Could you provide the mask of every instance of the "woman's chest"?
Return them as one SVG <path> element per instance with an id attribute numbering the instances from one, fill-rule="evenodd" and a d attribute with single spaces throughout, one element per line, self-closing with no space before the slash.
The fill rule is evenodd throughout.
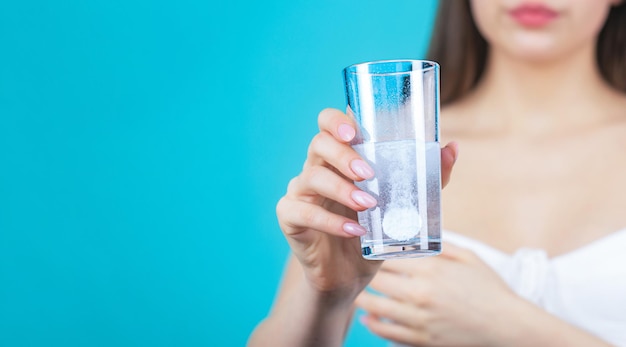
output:
<path id="1" fill-rule="evenodd" d="M 513 141 L 501 141 L 495 144 L 484 141 L 460 141 L 461 155 L 453 172 L 451 182 L 443 193 L 442 202 L 445 227 L 488 242 L 504 250 L 513 250 L 521 246 L 544 248 L 551 254 L 561 254 L 626 226 L 626 156 L 622 152 L 625 147 L 619 145 L 619 141 L 609 141 L 600 138 L 593 141 L 567 141 L 551 143 L 517 143 Z"/>

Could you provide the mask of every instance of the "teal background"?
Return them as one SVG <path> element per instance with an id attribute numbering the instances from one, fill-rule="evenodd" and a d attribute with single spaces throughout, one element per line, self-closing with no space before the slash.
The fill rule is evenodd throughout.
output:
<path id="1" fill-rule="evenodd" d="M 325 107 L 345 108 L 340 69 L 349 64 L 377 59 L 423 58 L 432 24 L 436 1 L 363 1 L 332 0 L 310 1 L 90 0 L 43 1 L 21 0 L 0 3 L 0 346 L 243 346 L 254 325 L 268 313 L 289 250 L 275 219 L 275 204 L 285 190 L 288 180 L 300 171 L 309 139 L 315 134 L 317 113 Z M 356 323 L 349 336 L 346 346 L 385 345 Z"/>

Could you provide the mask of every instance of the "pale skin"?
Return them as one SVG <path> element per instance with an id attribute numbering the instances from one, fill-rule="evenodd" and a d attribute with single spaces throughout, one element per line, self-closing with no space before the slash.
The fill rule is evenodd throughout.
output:
<path id="1" fill-rule="evenodd" d="M 564 26 L 547 33 L 507 30 L 494 13 L 476 11 L 477 21 L 491 46 L 487 71 L 477 88 L 466 97 L 442 109 L 442 139 L 454 141 L 442 149 L 443 182 L 447 183 L 454 165 L 451 183 L 443 191 L 444 228 L 469 236 L 510 254 L 522 247 L 542 248 L 552 257 L 570 252 L 626 226 L 623 209 L 626 204 L 626 159 L 623 154 L 626 143 L 626 97 L 611 88 L 600 76 L 595 65 L 593 28 L 601 23 L 603 13 L 595 13 L 598 23 L 593 22 L 594 13 L 579 0 L 570 8 L 563 7 Z M 338 110 L 323 110 L 319 116 L 320 133 L 313 139 L 301 174 L 291 181 L 286 194 L 277 205 L 279 222 L 293 252 L 271 313 L 257 328 L 249 340 L 249 346 L 341 346 L 356 304 L 369 314 L 360 320 L 375 334 L 397 342 L 422 346 L 609 346 L 604 341 L 547 313 L 513 293 L 498 275 L 469 250 L 445 243 L 443 255 L 423 259 L 377 262 L 361 259 L 354 212 L 370 207 L 368 199 L 358 195 L 352 181 L 367 178 L 368 171 L 353 165 L 359 157 L 347 144 L 353 133 L 345 125 L 353 126 L 348 117 Z M 367 285 L 384 295 L 376 295 L 362 291 Z M 618 2 L 593 0 L 593 5 L 612 5 Z M 570 32 L 569 38 L 561 38 L 559 29 Z M 473 6 L 485 5 L 486 0 L 475 0 Z M 573 27 L 584 32 L 570 33 Z M 584 24 L 581 14 L 588 15 Z"/>

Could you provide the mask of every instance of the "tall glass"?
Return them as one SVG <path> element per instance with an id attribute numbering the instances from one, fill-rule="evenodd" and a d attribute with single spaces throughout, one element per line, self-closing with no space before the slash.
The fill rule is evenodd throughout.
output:
<path id="1" fill-rule="evenodd" d="M 358 213 L 359 223 L 369 231 L 361 239 L 362 254 L 367 259 L 382 259 L 426 256 L 439 254 L 441 249 L 441 226 L 440 201 L 441 185 L 439 131 L 438 127 L 439 107 L 439 65 L 433 61 L 413 60 L 388 60 L 351 65 L 343 70 L 347 105 L 347 114 L 354 119 L 357 126 L 357 133 L 351 145 L 375 170 L 375 178 L 354 183 L 360 188 L 376 198 L 379 204 L 375 207 Z"/>

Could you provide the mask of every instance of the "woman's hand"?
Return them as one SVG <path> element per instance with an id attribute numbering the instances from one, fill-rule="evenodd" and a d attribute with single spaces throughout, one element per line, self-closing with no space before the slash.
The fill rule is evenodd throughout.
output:
<path id="1" fill-rule="evenodd" d="M 270 315 L 256 328 L 249 341 L 249 346 L 341 346 L 353 312 L 353 301 L 372 278 L 381 265 L 380 261 L 368 261 L 362 257 L 358 236 L 366 232 L 356 221 L 356 212 L 376 205 L 376 200 L 356 187 L 353 182 L 373 177 L 375 173 L 348 144 L 355 135 L 355 125 L 350 118 L 338 110 L 328 109 L 320 113 L 318 120 L 320 130 L 310 143 L 308 155 L 301 173 L 290 181 L 286 194 L 277 205 L 278 221 L 294 255 L 288 263 L 280 290 Z M 446 184 L 458 152 L 456 146 L 452 144 L 441 150 L 442 174 L 442 184 Z"/>
<path id="2" fill-rule="evenodd" d="M 381 296 L 363 291 L 356 300 L 356 304 L 369 313 L 361 320 L 372 332 L 384 338 L 405 344 L 423 346 L 502 346 L 501 339 L 514 327 L 516 316 L 509 319 L 510 315 L 515 315 L 516 309 L 523 300 L 514 293 L 499 276 L 471 251 L 446 243 L 441 255 L 428 258 L 385 261 L 381 269 L 370 284 L 371 288 L 386 296 Z"/>
<path id="3" fill-rule="evenodd" d="M 340 110 L 326 109 L 319 114 L 318 121 L 320 131 L 310 143 L 308 154 L 301 173 L 290 181 L 286 195 L 277 203 L 277 215 L 280 226 L 289 243 L 293 253 L 301 265 L 307 280 L 312 289 L 322 293 L 338 295 L 340 299 L 352 300 L 370 281 L 380 266 L 382 262 L 366 260 L 362 257 L 358 236 L 363 235 L 366 230 L 356 222 L 356 212 L 375 206 L 377 200 L 356 187 L 352 182 L 371 178 L 376 174 L 369 165 L 350 147 L 349 143 L 355 135 L 355 123 Z M 458 153 L 457 145 L 453 143 L 443 148 L 441 153 L 442 171 L 442 186 L 448 182 L 451 170 Z"/>

